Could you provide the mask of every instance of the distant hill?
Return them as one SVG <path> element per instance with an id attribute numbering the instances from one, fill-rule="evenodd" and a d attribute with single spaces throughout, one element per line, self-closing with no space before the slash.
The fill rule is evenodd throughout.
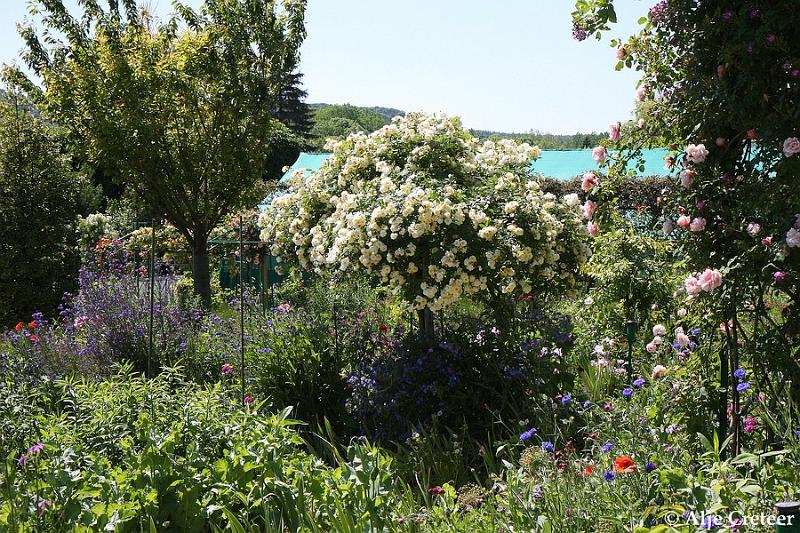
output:
<path id="1" fill-rule="evenodd" d="M 389 123 L 396 116 L 404 115 L 406 112 L 398 109 L 378 106 L 368 107 L 321 103 L 308 104 L 313 114 L 312 136 L 315 138 L 314 149 L 321 149 L 325 139 L 332 137 L 343 137 L 351 133 L 359 131 L 370 133 Z M 508 138 L 536 145 L 545 150 L 570 150 L 591 148 L 598 145 L 606 135 L 605 133 L 584 133 L 580 132 L 570 135 L 554 134 L 532 130 L 526 133 L 515 133 L 474 129 L 470 132 L 480 139 L 493 139 Z"/>

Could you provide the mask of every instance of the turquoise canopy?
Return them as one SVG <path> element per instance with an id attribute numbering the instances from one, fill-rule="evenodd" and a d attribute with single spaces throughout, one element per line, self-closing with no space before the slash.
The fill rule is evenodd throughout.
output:
<path id="1" fill-rule="evenodd" d="M 286 184 L 295 171 L 302 170 L 307 173 L 313 173 L 319 171 L 322 165 L 332 155 L 329 153 L 313 153 L 301 152 L 298 158 L 295 162 L 284 174 L 279 181 L 279 184 Z"/>

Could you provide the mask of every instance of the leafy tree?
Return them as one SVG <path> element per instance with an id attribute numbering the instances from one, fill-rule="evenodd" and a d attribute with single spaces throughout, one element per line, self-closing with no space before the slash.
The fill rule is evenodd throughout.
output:
<path id="1" fill-rule="evenodd" d="M 74 286 L 79 264 L 76 227 L 82 178 L 73 173 L 69 158 L 63 153 L 61 138 L 46 124 L 32 116 L 18 95 L 11 93 L 10 100 L 0 99 L 0 228 L 0 325 L 6 326 L 29 317 L 34 311 L 50 312 L 55 310 L 64 293 Z"/>
<path id="2" fill-rule="evenodd" d="M 40 13 L 43 40 L 30 25 L 19 29 L 26 43 L 25 61 L 41 81 L 42 89 L 17 70 L 14 77 L 54 121 L 67 127 L 76 151 L 85 160 L 130 186 L 176 227 L 190 246 L 195 290 L 210 303 L 210 278 L 207 245 L 208 235 L 229 211 L 256 201 L 258 191 L 255 186 L 264 172 L 276 123 L 270 115 L 286 75 L 296 67 L 299 47 L 304 38 L 305 0 L 208 0 L 198 13 L 176 1 L 176 14 L 164 23 L 154 19 L 133 0 L 108 0 L 105 10 L 97 0 L 80 2 L 85 7 L 80 18 L 72 17 L 61 0 L 33 0 L 34 11 Z"/>
<path id="3" fill-rule="evenodd" d="M 295 134 L 301 137 L 309 137 L 312 126 L 312 113 L 306 102 L 307 92 L 302 87 L 303 74 L 299 72 L 293 72 L 288 75 L 283 83 L 275 105 L 274 118 L 286 126 Z"/>
<path id="4" fill-rule="evenodd" d="M 375 111 L 346 104 L 344 105 L 332 105 L 323 107 L 317 110 L 314 116 L 314 126 L 311 133 L 318 138 L 336 137 L 340 138 L 358 132 L 371 133 L 389 123 L 389 118 Z"/>

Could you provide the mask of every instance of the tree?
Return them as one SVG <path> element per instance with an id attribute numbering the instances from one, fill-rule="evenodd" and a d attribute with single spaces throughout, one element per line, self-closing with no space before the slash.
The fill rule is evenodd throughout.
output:
<path id="1" fill-rule="evenodd" d="M 343 276 L 365 271 L 397 291 L 420 316 L 420 328 L 430 340 L 433 335 L 431 312 L 454 305 L 463 295 L 483 302 L 503 321 L 502 310 L 514 297 L 545 294 L 572 286 L 579 266 L 591 255 L 576 194 L 560 199 L 541 190 L 540 182 L 529 172 L 530 161 L 538 156 L 538 148 L 508 140 L 482 142 L 470 135 L 456 118 L 410 114 L 371 134 L 356 133 L 335 145 L 331 159 L 312 177 L 292 179 L 289 192 L 272 200 L 273 211 L 262 216 L 262 240 L 272 243 L 272 253 L 287 260 L 297 259 L 301 268 L 329 270 Z"/>
<path id="2" fill-rule="evenodd" d="M 82 159 L 129 185 L 180 231 L 192 251 L 194 286 L 206 303 L 210 302 L 210 277 L 207 244 L 209 233 L 229 211 L 256 201 L 256 184 L 264 173 L 274 124 L 271 114 L 283 80 L 297 65 L 299 47 L 304 38 L 305 0 L 208 0 L 198 13 L 176 1 L 176 15 L 160 23 L 132 0 L 108 0 L 104 10 L 96 0 L 81 2 L 85 9 L 80 19 L 73 18 L 60 0 L 33 0 L 33 7 L 41 13 L 44 40 L 29 25 L 19 28 L 26 45 L 25 61 L 41 81 L 42 89 L 17 70 L 13 79 L 27 90 L 51 119 L 69 129 L 71 143 Z"/>
<path id="3" fill-rule="evenodd" d="M 310 134 L 312 126 L 312 112 L 306 103 L 307 93 L 302 87 L 303 74 L 299 72 L 293 72 L 288 75 L 282 84 L 273 112 L 274 118 L 286 126 L 295 134 L 306 139 Z"/>
<path id="4" fill-rule="evenodd" d="M 72 172 L 70 161 L 62 149 L 63 141 L 56 132 L 40 120 L 33 117 L 19 95 L 12 92 L 8 100 L 0 98 L 0 229 L 0 324 L 4 327 L 29 317 L 34 311 L 54 312 L 64 293 L 75 286 L 79 263 L 76 228 L 82 177 Z"/>

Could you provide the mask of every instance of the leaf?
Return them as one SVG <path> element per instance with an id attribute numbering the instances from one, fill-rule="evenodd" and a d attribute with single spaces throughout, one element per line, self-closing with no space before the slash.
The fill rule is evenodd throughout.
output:
<path id="1" fill-rule="evenodd" d="M 233 513 L 227 507 L 223 507 L 222 510 L 229 522 L 230 528 L 234 533 L 246 533 L 245 529 L 241 523 Z"/>
<path id="2" fill-rule="evenodd" d="M 149 518 L 149 529 L 150 533 L 157 533 L 157 529 L 153 519 L 151 515 Z"/>

